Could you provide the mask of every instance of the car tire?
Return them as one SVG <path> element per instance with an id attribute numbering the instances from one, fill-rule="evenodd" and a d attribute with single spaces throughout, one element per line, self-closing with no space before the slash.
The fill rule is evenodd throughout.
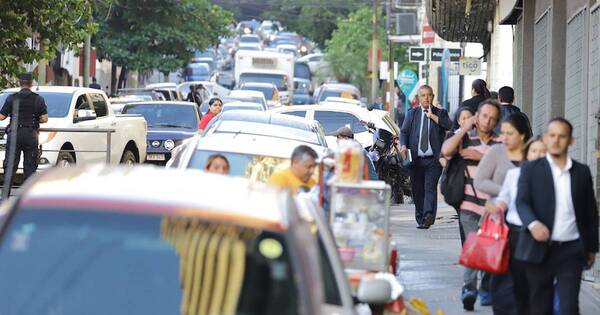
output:
<path id="1" fill-rule="evenodd" d="M 124 150 L 123 154 L 120 161 L 121 164 L 132 165 L 137 163 L 137 161 L 135 155 L 132 151 L 128 150 Z"/>
<path id="2" fill-rule="evenodd" d="M 69 152 L 64 151 L 60 151 L 58 155 L 56 165 L 60 167 L 68 167 L 73 166 L 76 162 L 74 156 Z"/>

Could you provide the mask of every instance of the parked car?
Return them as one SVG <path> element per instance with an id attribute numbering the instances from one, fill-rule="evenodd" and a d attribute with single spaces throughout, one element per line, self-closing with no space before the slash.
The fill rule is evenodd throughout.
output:
<path id="1" fill-rule="evenodd" d="M 209 65 L 205 63 L 191 63 L 186 66 L 184 73 L 184 81 L 206 81 L 211 76 L 212 72 Z"/>
<path id="2" fill-rule="evenodd" d="M 328 145 L 333 148 L 337 147 L 336 137 L 332 134 L 339 128 L 347 124 L 354 133 L 355 139 L 361 143 L 363 147 L 367 148 L 373 145 L 373 137 L 366 126 L 367 121 L 375 124 L 376 128 L 385 130 L 391 133 L 395 137 L 399 137 L 399 128 L 389 116 L 388 112 L 379 110 L 370 111 L 365 108 L 358 106 L 351 106 L 344 104 L 323 104 L 321 105 L 302 105 L 287 107 L 283 107 L 271 110 L 271 112 L 296 116 L 318 121 L 323 126 L 327 139 Z"/>
<path id="3" fill-rule="evenodd" d="M 235 101 L 233 102 L 228 102 L 223 104 L 223 108 L 222 111 L 224 112 L 234 110 L 239 110 L 260 111 L 264 111 L 262 104 L 249 102 Z"/>
<path id="4" fill-rule="evenodd" d="M 286 192 L 241 178 L 234 178 L 195 171 L 168 170 L 151 167 L 125 168 L 95 165 L 50 172 L 36 178 L 21 195 L 3 205 L 3 225 L 0 246 L 0 313 L 28 315 L 53 313 L 57 309 L 64 315 L 89 314 L 210 314 L 298 314 L 299 309 L 308 314 L 352 314 L 354 309 L 347 282 L 339 278 L 340 271 L 339 257 L 320 254 L 321 248 L 330 248 L 331 242 L 321 247 L 307 220 L 301 217 L 297 204 Z"/>
<path id="5" fill-rule="evenodd" d="M 314 95 L 316 103 L 320 103 L 324 101 L 329 97 L 337 97 L 353 99 L 358 100 L 361 98 L 360 91 L 357 87 L 351 84 L 343 83 L 324 83 L 320 88 L 318 94 Z"/>
<path id="6" fill-rule="evenodd" d="M 171 151 L 176 146 L 198 133 L 199 119 L 199 115 L 196 103 L 186 102 L 140 102 L 125 105 L 122 111 L 123 114 L 135 114 L 142 115 L 146 120 L 148 124 L 146 162 L 150 163 L 163 165 L 170 159 Z"/>
<path id="7" fill-rule="evenodd" d="M 323 129 L 317 121 L 294 117 L 288 115 L 276 114 L 268 112 L 229 111 L 218 116 L 209 123 L 204 134 L 210 134 L 217 129 L 224 130 L 233 130 L 237 133 L 245 133 L 269 136 L 285 139 L 290 139 L 315 145 L 327 147 L 328 145 Z M 223 126 L 216 123 L 229 122 Z"/>
<path id="8" fill-rule="evenodd" d="M 269 106 L 266 98 L 264 93 L 260 91 L 254 90 L 243 90 L 239 89 L 237 90 L 232 90 L 227 97 L 228 100 L 233 100 L 233 99 L 241 101 L 247 100 L 251 102 L 258 103 L 263 105 L 264 110 L 268 110 Z"/>
<path id="9" fill-rule="evenodd" d="M 239 89 L 242 90 L 258 91 L 264 94 L 268 107 L 268 108 L 272 108 L 282 106 L 278 90 L 276 85 L 272 83 L 247 82 L 241 85 Z"/>
<path id="10" fill-rule="evenodd" d="M 41 86 L 35 88 L 35 92 L 42 96 L 46 101 L 49 118 L 48 123 L 42 124 L 42 128 L 71 128 L 75 132 L 40 132 L 39 139 L 40 148 L 39 169 L 45 170 L 56 165 L 67 166 L 75 163 L 106 162 L 106 150 L 110 149 L 110 162 L 130 164 L 144 162 L 146 155 L 146 142 L 147 124 L 142 116 L 118 116 L 114 114 L 107 96 L 103 91 L 89 88 L 54 86 Z M 76 130 L 89 128 L 115 129 L 110 137 L 111 141 L 107 145 L 107 135 L 103 133 L 81 133 Z M 0 122 L 1 135 L 0 158 L 4 160 L 5 140 L 4 129 L 8 124 L 8 120 Z M 0 104 L 4 104 L 7 97 L 11 94 L 20 91 L 15 88 L 0 92 Z"/>

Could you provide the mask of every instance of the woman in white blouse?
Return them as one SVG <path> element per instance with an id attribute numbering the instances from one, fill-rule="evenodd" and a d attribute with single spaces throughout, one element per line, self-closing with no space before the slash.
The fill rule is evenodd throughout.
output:
<path id="1" fill-rule="evenodd" d="M 522 223 L 516 208 L 516 201 L 518 186 L 518 181 L 520 174 L 520 168 L 513 168 L 508 171 L 499 194 L 494 200 L 486 205 L 487 211 L 493 211 L 502 210 L 506 215 L 506 221 L 509 227 L 509 242 L 510 252 L 514 253 L 519 232 L 521 229 Z M 510 264 L 510 272 L 513 282 L 513 289 L 519 311 L 519 314 L 529 314 L 529 306 L 528 299 L 524 298 L 528 296 L 527 282 L 524 271 L 524 263 L 513 259 L 513 255 L 511 255 Z M 523 149 L 523 158 L 529 161 L 536 160 L 545 156 L 546 152 L 546 147 L 539 136 L 527 142 Z"/>

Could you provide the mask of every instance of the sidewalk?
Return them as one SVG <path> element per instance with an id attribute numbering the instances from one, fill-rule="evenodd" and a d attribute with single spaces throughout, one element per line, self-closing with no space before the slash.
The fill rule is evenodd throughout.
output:
<path id="1" fill-rule="evenodd" d="M 392 207 L 391 218 L 391 232 L 398 248 L 400 259 L 400 278 L 406 289 L 405 298 L 419 297 L 425 301 L 432 313 L 439 309 L 443 310 L 446 315 L 473 314 L 493 314 L 491 307 L 481 307 L 478 300 L 474 312 L 467 312 L 463 310 L 460 298 L 460 290 L 462 286 L 463 267 L 458 264 L 460 245 L 456 213 L 453 209 L 441 202 L 435 225 L 427 230 L 416 229 L 416 223 L 414 219 L 414 208 L 412 204 Z M 583 315 L 600 314 L 600 285 L 584 281 L 580 295 L 580 310 Z"/>

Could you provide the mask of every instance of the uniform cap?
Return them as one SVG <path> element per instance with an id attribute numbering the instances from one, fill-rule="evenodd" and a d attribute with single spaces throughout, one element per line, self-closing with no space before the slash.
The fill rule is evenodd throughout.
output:
<path id="1" fill-rule="evenodd" d="M 19 81 L 24 82 L 31 82 L 33 81 L 33 77 L 32 73 L 28 72 L 26 73 L 22 73 L 18 75 Z"/>

